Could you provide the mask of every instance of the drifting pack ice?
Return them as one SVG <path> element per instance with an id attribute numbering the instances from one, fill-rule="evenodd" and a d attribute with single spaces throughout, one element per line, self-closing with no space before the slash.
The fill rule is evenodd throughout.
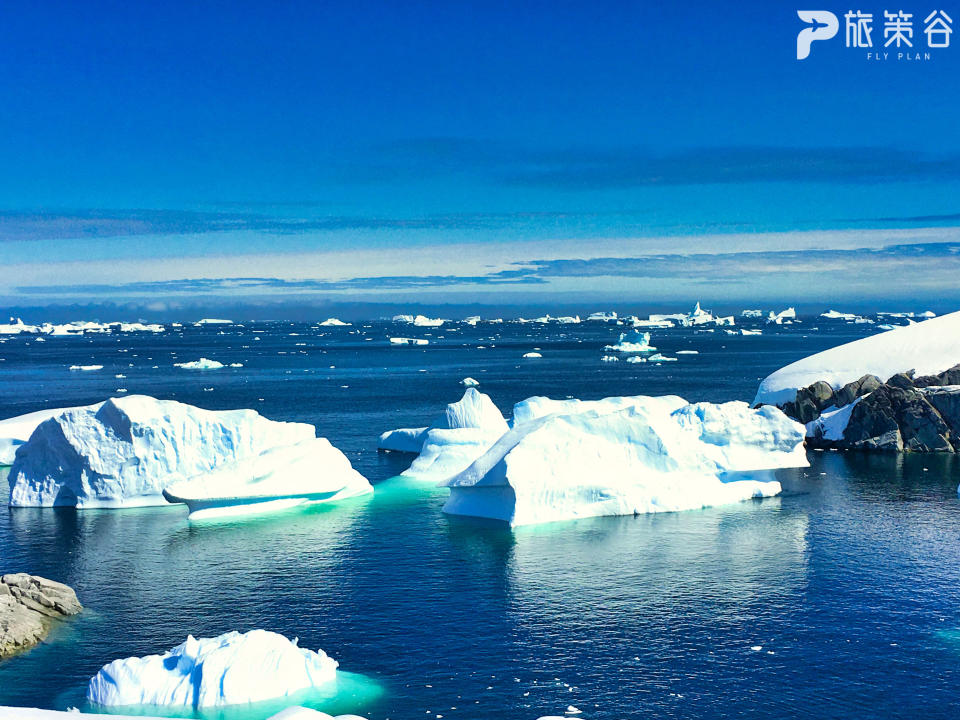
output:
<path id="1" fill-rule="evenodd" d="M 297 460 L 299 450 L 271 455 L 266 452 L 316 439 L 312 424 L 270 421 L 252 410 L 210 411 L 173 401 L 164 401 L 145 396 L 133 395 L 110 399 L 94 406 L 66 409 L 38 424 L 27 442 L 19 447 L 9 477 L 11 506 L 123 507 L 166 504 L 161 492 L 172 484 L 209 475 L 214 470 L 246 459 L 252 462 L 246 471 L 224 469 L 212 478 L 210 488 L 223 487 L 232 471 L 236 484 L 232 495 L 252 492 L 254 485 L 277 496 L 303 480 L 300 465 L 286 479 L 280 464 Z M 304 446 L 339 470 L 346 458 L 333 457 L 338 451 L 318 444 Z M 333 474 L 352 484 L 355 478 L 347 472 Z M 320 480 L 316 492 L 329 489 Z M 324 465 L 319 465 L 316 475 L 323 475 Z M 192 488 L 202 487 L 202 479 Z"/>
<path id="2" fill-rule="evenodd" d="M 212 638 L 195 639 L 191 635 L 180 645 L 163 654 L 115 660 L 102 668 L 89 682 L 86 698 L 92 703 L 105 706 L 125 706 L 148 705 L 197 709 L 254 703 L 288 696 L 335 681 L 338 663 L 323 652 L 305 649 L 281 635 L 263 630 L 254 630 L 246 633 L 232 632 Z"/>
<path id="3" fill-rule="evenodd" d="M 776 495 L 782 488 L 767 470 L 806 466 L 804 427 L 771 406 L 752 411 L 744 402 L 691 404 L 676 396 L 656 397 L 636 396 L 590 401 L 531 398 L 515 405 L 511 426 L 494 438 L 494 431 L 436 432 L 405 475 L 436 481 L 452 490 L 443 512 L 490 518 L 523 525 L 596 516 L 683 510 Z"/>
<path id="4" fill-rule="evenodd" d="M 760 385 L 754 403 L 776 405 L 792 417 L 806 424 L 809 445 L 826 448 L 929 452 L 957 452 L 960 447 L 960 311 L 941 317 L 893 329 L 821 352 L 788 365 L 765 378 Z"/>

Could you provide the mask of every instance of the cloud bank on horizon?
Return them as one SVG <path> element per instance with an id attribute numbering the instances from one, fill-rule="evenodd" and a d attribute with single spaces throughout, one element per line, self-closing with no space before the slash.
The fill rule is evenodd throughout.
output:
<path id="1" fill-rule="evenodd" d="M 960 302 L 956 276 L 960 235 L 960 138 L 955 129 L 960 96 L 949 92 L 960 69 L 960 48 L 948 48 L 925 63 L 869 63 L 838 45 L 820 44 L 808 60 L 795 60 L 796 12 L 754 0 L 733 9 L 610 5 L 426 3 L 415 8 L 374 1 L 360 19 L 356 7 L 297 2 L 228 13 L 221 8 L 174 1 L 157 7 L 35 5 L 5 10 L 6 41 L 0 45 L 9 111 L 0 116 L 0 252 L 6 272 L 0 280 L 0 303 L 8 306 L 177 299 L 310 302 L 314 300 L 472 302 L 494 297 L 524 304 L 587 297 L 598 300 L 789 300 L 932 298 Z"/>

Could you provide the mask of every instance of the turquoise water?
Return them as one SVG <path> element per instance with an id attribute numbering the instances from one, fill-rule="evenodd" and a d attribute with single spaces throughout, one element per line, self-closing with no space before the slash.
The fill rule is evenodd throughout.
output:
<path id="1" fill-rule="evenodd" d="M 313 421 L 377 486 L 372 496 L 250 519 L 190 525 L 183 506 L 126 510 L 8 509 L 0 512 L 0 566 L 5 571 L 25 570 L 72 584 L 87 608 L 34 650 L 0 664 L 0 704 L 82 708 L 86 682 L 114 658 L 166 651 L 186 638 L 264 627 L 299 639 L 303 647 L 322 648 L 341 663 L 346 687 L 333 699 L 315 695 L 298 699 L 326 711 L 359 713 L 372 719 L 537 717 L 577 706 L 585 718 L 955 718 L 960 680 L 960 463 L 952 457 L 810 453 L 811 468 L 777 472 L 786 492 L 780 497 L 703 511 L 589 520 L 513 530 L 497 523 L 443 516 L 445 491 L 394 477 L 410 459 L 373 452 L 376 435 L 386 428 L 428 421 L 440 406 L 460 394 L 455 380 L 470 374 L 504 407 L 533 393 L 582 397 L 675 390 L 695 399 L 750 399 L 758 377 L 802 354 L 848 339 L 849 328 L 824 337 L 796 329 L 757 339 L 663 332 L 658 348 L 694 347 L 702 353 L 661 368 L 600 366 L 597 344 L 605 330 L 578 329 L 564 337 L 499 337 L 496 348 L 478 351 L 482 335 L 400 354 L 343 339 L 306 356 L 277 355 L 277 349 L 302 338 L 268 330 L 255 356 L 215 334 L 132 341 L 141 363 L 126 372 L 128 388 L 214 407 L 258 406 L 245 400 L 263 396 L 268 417 Z M 36 409 L 50 397 L 72 405 L 103 392 L 113 376 L 80 377 L 60 369 L 80 356 L 112 361 L 116 338 L 36 347 L 4 345 L 6 380 L 0 389 L 6 415 Z M 150 368 L 172 347 L 185 359 L 245 357 L 244 369 L 199 377 Z M 258 706 L 216 714 L 230 720 L 264 718 L 277 707 Z M 536 343 L 547 361 L 534 367 L 516 357 Z"/>

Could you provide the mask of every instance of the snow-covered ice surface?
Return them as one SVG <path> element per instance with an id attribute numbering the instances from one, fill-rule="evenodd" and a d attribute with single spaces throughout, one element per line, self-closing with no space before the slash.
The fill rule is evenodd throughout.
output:
<path id="1" fill-rule="evenodd" d="M 88 702 L 103 706 L 169 706 L 195 709 L 253 703 L 287 696 L 336 681 L 338 663 L 323 652 L 305 649 L 281 635 L 263 630 L 254 630 L 246 633 L 231 632 L 212 638 L 196 638 L 189 636 L 183 643 L 163 654 L 115 660 L 102 668 L 90 681 L 87 692 Z"/>
<path id="2" fill-rule="evenodd" d="M 803 447 L 804 427 L 771 406 L 752 411 L 744 402 L 688 404 L 678 397 L 647 398 L 642 396 L 581 403 L 533 398 L 515 408 L 513 428 L 462 472 L 445 482 L 452 492 L 443 510 L 447 513 L 491 518 L 524 525 L 597 516 L 687 510 L 779 494 L 781 485 L 765 470 L 808 465 Z"/>
<path id="3" fill-rule="evenodd" d="M 316 430 L 309 424 L 270 421 L 252 410 L 210 411 L 173 401 L 158 400 L 144 395 L 129 395 L 87 407 L 68 409 L 38 424 L 27 442 L 20 446 L 9 476 L 11 506 L 41 506 L 116 507 L 166 504 L 161 493 L 166 486 L 205 473 L 222 464 L 255 457 L 269 449 L 313 438 Z"/>
<path id="4" fill-rule="evenodd" d="M 890 331 L 886 331 L 809 356 L 772 373 L 761 382 L 753 404 L 780 404 L 794 400 L 797 390 L 822 380 L 837 389 L 867 374 L 874 374 L 884 381 L 900 372 L 915 370 L 917 375 L 930 375 L 944 371 L 960 362 L 960 311 Z"/>
<path id="5" fill-rule="evenodd" d="M 352 467 L 346 456 L 325 438 L 311 438 L 292 445 L 272 448 L 255 457 L 224 464 L 194 478 L 167 486 L 162 493 L 168 501 L 186 503 L 191 512 L 190 519 L 195 520 L 279 510 L 306 503 L 331 502 L 374 492 L 370 482 Z"/>

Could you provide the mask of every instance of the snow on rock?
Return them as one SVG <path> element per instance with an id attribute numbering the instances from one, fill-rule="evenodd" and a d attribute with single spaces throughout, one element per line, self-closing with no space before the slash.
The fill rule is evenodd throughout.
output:
<path id="1" fill-rule="evenodd" d="M 38 424 L 27 442 L 20 446 L 8 478 L 11 506 L 39 506 L 120 507 L 165 504 L 161 491 L 170 484 L 205 473 L 222 464 L 255 457 L 269 449 L 313 438 L 316 430 L 309 424 L 270 421 L 253 410 L 209 411 L 178 402 L 159 400 L 143 395 L 127 395 L 87 407 L 67 409 Z"/>
<path id="2" fill-rule="evenodd" d="M 79 406 L 68 408 L 58 408 L 38 411 L 0 421 L 0 465 L 13 465 L 16 449 L 27 442 L 38 425 L 48 419 L 72 410 L 83 409 L 90 406 Z"/>
<path id="3" fill-rule="evenodd" d="M 781 485 L 766 470 L 807 465 L 803 444 L 804 428 L 773 407 L 752 410 L 743 402 L 689 404 L 677 397 L 655 398 L 634 397 L 582 403 L 531 398 L 515 410 L 513 427 L 465 470 L 443 483 L 452 490 L 443 511 L 452 514 L 486 517 L 522 525 L 603 515 L 616 515 L 692 509 L 779 494 Z"/>
<path id="4" fill-rule="evenodd" d="M 338 663 L 320 650 L 315 652 L 298 647 L 296 640 L 291 641 L 279 634 L 263 630 L 255 630 L 245 633 L 231 632 L 212 638 L 187 637 L 186 641 L 162 655 L 153 655 L 116 660 L 106 665 L 89 681 L 86 700 L 97 705 L 112 706 L 151 705 L 194 709 L 246 704 L 284 697 L 335 681 Z"/>
<path id="5" fill-rule="evenodd" d="M 204 370 L 219 369 L 224 367 L 224 364 L 218 361 L 207 359 L 202 357 L 195 361 L 179 363 L 175 363 L 174 366 L 184 369 L 199 370 Z"/>
<path id="6" fill-rule="evenodd" d="M 311 438 L 295 444 L 271 448 L 254 457 L 223 464 L 194 478 L 169 485 L 163 490 L 163 496 L 171 503 L 186 503 L 192 520 L 287 509 L 301 504 L 331 502 L 370 493 L 374 491 L 367 479 L 355 470 L 345 455 L 324 438 Z"/>
<path id="7" fill-rule="evenodd" d="M 802 359 L 776 371 L 761 382 L 753 404 L 780 405 L 794 400 L 798 390 L 824 380 L 836 390 L 865 375 L 872 374 L 884 380 L 900 372 L 915 370 L 917 376 L 935 375 L 960 363 L 960 311 L 881 333 L 833 348 Z"/>

